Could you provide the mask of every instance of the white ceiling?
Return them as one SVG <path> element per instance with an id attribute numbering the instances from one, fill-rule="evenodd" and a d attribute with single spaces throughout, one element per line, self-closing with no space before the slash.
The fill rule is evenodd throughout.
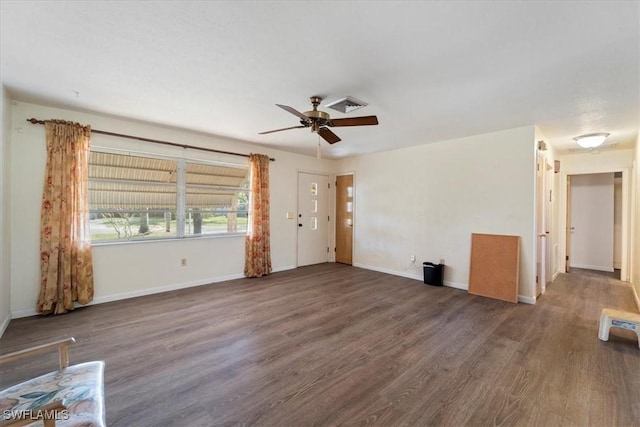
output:
<path id="1" fill-rule="evenodd" d="M 117 116 L 240 139 L 285 150 L 313 155 L 319 138 L 303 128 L 263 136 L 257 132 L 297 125 L 297 118 L 273 104 L 286 104 L 302 112 L 310 109 L 308 97 L 321 94 L 327 103 L 349 95 L 370 103 L 367 107 L 345 115 L 325 108 L 333 118 L 377 114 L 380 125 L 333 129 L 343 140 L 332 146 L 322 142 L 324 157 L 335 158 L 434 142 L 537 123 L 550 144 L 561 150 L 576 146 L 570 138 L 589 132 L 611 132 L 608 142 L 618 147 L 633 146 L 639 128 L 640 66 L 640 2 L 486 1 L 431 2 L 371 1 L 215 1 L 97 1 L 17 2 L 1 1 L 1 78 L 12 99 Z"/>

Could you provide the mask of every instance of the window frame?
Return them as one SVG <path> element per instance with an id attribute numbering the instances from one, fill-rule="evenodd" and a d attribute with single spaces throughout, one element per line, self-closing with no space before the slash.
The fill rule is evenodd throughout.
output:
<path id="1" fill-rule="evenodd" d="M 175 162 L 176 168 L 176 180 L 175 184 L 176 198 L 176 207 L 167 210 L 157 209 L 150 209 L 149 212 L 157 212 L 161 211 L 175 213 L 176 223 L 176 235 L 164 236 L 135 236 L 128 238 L 119 238 L 91 241 L 92 246 L 102 245 L 125 244 L 164 241 L 178 241 L 186 239 L 197 239 L 243 237 L 248 234 L 248 224 L 243 231 L 188 234 L 186 229 L 188 213 L 187 201 L 187 163 L 246 170 L 246 181 L 242 187 L 233 187 L 218 185 L 213 185 L 209 187 L 227 187 L 231 189 L 238 190 L 237 193 L 245 192 L 250 200 L 250 176 L 248 164 L 243 164 L 197 158 L 191 158 L 122 149 L 117 149 L 102 147 L 92 147 L 90 152 L 139 157 Z M 250 214 L 248 204 L 243 211 L 226 209 L 226 213 L 233 212 L 246 214 L 248 223 Z M 87 216 L 89 222 L 92 215 L 106 209 L 93 209 L 89 208 Z M 142 210 L 134 208 L 127 212 L 142 212 Z M 89 225 L 89 236 L 91 239 L 91 229 Z M 88 183 L 90 188 L 91 179 L 89 176 Z M 206 184 L 192 184 L 208 186 Z M 92 190 L 88 190 L 90 195 Z"/>

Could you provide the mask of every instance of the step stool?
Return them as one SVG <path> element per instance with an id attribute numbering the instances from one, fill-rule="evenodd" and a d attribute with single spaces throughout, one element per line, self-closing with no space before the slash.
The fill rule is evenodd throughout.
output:
<path id="1" fill-rule="evenodd" d="M 608 341 L 609 335 L 609 329 L 613 326 L 634 331 L 638 336 L 638 343 L 640 348 L 640 314 L 613 309 L 608 308 L 604 308 L 601 313 L 598 338 L 603 341 Z"/>

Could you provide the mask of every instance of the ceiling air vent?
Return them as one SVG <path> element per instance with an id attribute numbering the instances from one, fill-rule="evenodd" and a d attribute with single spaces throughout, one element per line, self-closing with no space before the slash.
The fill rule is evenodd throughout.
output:
<path id="1" fill-rule="evenodd" d="M 349 96 L 325 105 L 326 108 L 330 108 L 343 113 L 349 113 L 353 111 L 364 107 L 368 105 L 368 104 L 362 101 L 361 101 Z"/>

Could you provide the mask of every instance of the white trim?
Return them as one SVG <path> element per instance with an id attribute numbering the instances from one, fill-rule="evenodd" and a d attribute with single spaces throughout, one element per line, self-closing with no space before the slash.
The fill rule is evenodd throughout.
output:
<path id="1" fill-rule="evenodd" d="M 518 295 L 518 302 L 534 305 L 536 304 L 536 299 L 534 298 L 521 295 Z"/>
<path id="2" fill-rule="evenodd" d="M 637 291 L 635 286 L 632 285 L 631 287 L 634 297 L 638 311 L 640 311 L 640 296 Z"/>
<path id="3" fill-rule="evenodd" d="M 402 272 L 381 267 L 378 267 L 364 264 L 354 263 L 353 266 L 356 267 L 379 272 L 411 279 L 418 280 L 423 283 L 423 277 L 419 275 Z M 448 281 L 443 281 L 444 286 L 466 291 L 468 291 L 468 284 L 466 284 Z M 518 302 L 520 302 L 535 305 L 537 300 L 534 298 L 521 295 L 518 295 Z"/>
<path id="4" fill-rule="evenodd" d="M 588 265 L 578 264 L 571 264 L 570 268 L 576 268 L 594 270 L 599 271 L 610 272 L 614 272 L 614 268 L 613 267 L 601 266 Z"/>
<path id="5" fill-rule="evenodd" d="M 298 268 L 294 265 L 290 265 L 286 266 L 275 268 L 272 269 L 272 273 L 280 272 L 290 270 L 292 270 Z"/>
<path id="6" fill-rule="evenodd" d="M 621 248 L 620 280 L 626 282 L 631 282 L 631 277 L 629 274 L 629 256 L 632 244 L 631 240 L 633 235 L 632 233 L 627 234 L 631 227 L 630 218 L 631 217 L 630 206 L 632 189 L 631 184 L 631 180 L 632 170 L 629 168 L 624 168 L 622 172 L 622 223 L 621 236 L 629 236 L 626 238 L 622 237 Z"/>
<path id="7" fill-rule="evenodd" d="M 422 275 L 403 272 L 398 271 L 385 268 L 362 264 L 354 263 L 353 266 L 369 270 L 375 271 L 392 275 L 399 276 L 424 282 L 424 279 Z M 444 286 L 462 290 L 468 290 L 468 285 L 466 284 L 449 281 L 443 281 Z"/>
<path id="8" fill-rule="evenodd" d="M 86 305 L 76 304 L 76 308 L 123 300 L 137 297 L 144 296 L 176 290 L 199 286 L 230 280 L 236 279 L 245 277 L 241 274 L 236 274 L 210 279 L 204 279 L 196 281 L 180 283 L 176 284 L 151 288 L 103 296 L 98 297 Z M 12 313 L 13 318 L 18 318 L 23 317 L 34 316 L 38 314 L 34 309 L 27 309 L 25 310 L 19 310 Z"/>
<path id="9" fill-rule="evenodd" d="M 14 311 L 12 311 L 11 316 L 12 319 L 35 316 L 38 314 L 34 308 L 30 309 L 26 309 Z"/>
<path id="10" fill-rule="evenodd" d="M 374 271 L 407 278 L 416 280 L 423 281 L 423 277 L 420 275 L 403 272 L 398 271 L 380 267 L 363 264 L 356 263 L 351 264 L 355 267 L 361 268 Z"/>
<path id="11" fill-rule="evenodd" d="M 461 290 L 468 291 L 468 284 L 460 283 L 449 281 L 443 281 L 444 285 L 450 287 Z"/>
<path id="12" fill-rule="evenodd" d="M 182 289 L 216 283 L 235 279 L 244 278 L 244 274 L 234 274 L 211 279 L 203 279 L 191 282 L 187 282 L 164 286 L 110 295 L 96 298 L 88 305 L 92 305 L 110 302 L 132 298 Z"/>
<path id="13" fill-rule="evenodd" d="M 9 313 L 4 320 L 3 320 L 1 325 L 0 326 L 0 337 L 2 336 L 8 327 L 12 317 Z"/>
<path id="14" fill-rule="evenodd" d="M 139 290 L 98 297 L 88 304 L 84 305 L 76 304 L 76 308 L 123 300 L 143 296 L 167 292 L 176 290 L 228 281 L 245 278 L 244 274 L 239 273 L 208 279 L 203 279 L 195 281 Z M 12 312 L 11 316 L 6 320 L 7 326 L 10 319 L 34 316 L 38 315 L 35 309 L 25 309 Z M 277 272 L 295 269 L 295 266 L 284 266 L 273 269 L 272 272 Z"/>

